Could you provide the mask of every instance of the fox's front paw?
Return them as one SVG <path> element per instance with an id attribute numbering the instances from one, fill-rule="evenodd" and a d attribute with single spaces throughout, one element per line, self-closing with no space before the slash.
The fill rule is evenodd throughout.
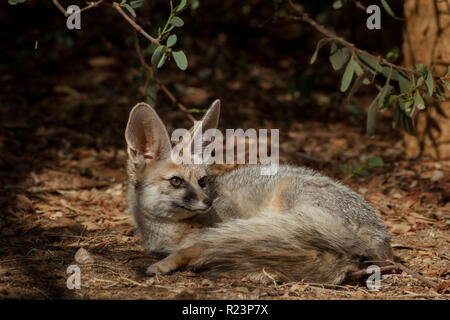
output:
<path id="1" fill-rule="evenodd" d="M 147 268 L 146 273 L 148 275 L 152 276 L 158 274 L 167 274 L 171 273 L 177 269 L 168 262 L 169 261 L 162 260 L 160 261 L 152 264 Z"/>

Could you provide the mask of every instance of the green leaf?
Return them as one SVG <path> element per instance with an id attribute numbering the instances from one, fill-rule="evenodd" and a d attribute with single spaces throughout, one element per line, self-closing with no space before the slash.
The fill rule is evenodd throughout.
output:
<path id="1" fill-rule="evenodd" d="M 24 2 L 27 0 L 8 0 L 8 4 L 11 5 L 16 5 Z"/>
<path id="2" fill-rule="evenodd" d="M 442 80 L 442 83 L 448 88 L 446 89 L 450 91 L 450 82 L 448 82 L 444 80 Z M 436 83 L 439 84 L 439 82 Z"/>
<path id="3" fill-rule="evenodd" d="M 11 5 L 16 5 L 24 2 L 27 0 L 8 0 L 8 4 Z"/>
<path id="4" fill-rule="evenodd" d="M 392 68 L 387 66 L 382 68 L 381 73 L 387 78 L 390 74 L 391 80 L 398 81 L 400 74 L 397 70 L 393 69 Z"/>
<path id="5" fill-rule="evenodd" d="M 444 81 L 443 79 L 442 83 L 443 82 L 447 89 L 448 90 L 450 91 L 450 82 Z"/>
<path id="6" fill-rule="evenodd" d="M 432 76 L 429 70 L 428 69 L 425 78 L 425 82 L 428 89 L 428 95 L 432 96 L 434 89 L 434 81 Z"/>
<path id="7" fill-rule="evenodd" d="M 207 110 L 208 109 L 191 108 L 187 110 L 190 112 L 188 113 L 200 113 L 204 114 Z"/>
<path id="8" fill-rule="evenodd" d="M 366 127 L 367 135 L 369 136 L 373 136 L 374 132 L 375 134 L 376 120 L 376 115 L 377 101 L 379 96 L 377 96 L 372 102 L 369 108 L 367 116 L 367 122 Z"/>
<path id="9" fill-rule="evenodd" d="M 383 167 L 384 165 L 384 163 L 381 157 L 376 156 L 369 159 L 367 165 L 370 167 Z"/>
<path id="10" fill-rule="evenodd" d="M 311 64 L 312 64 L 316 61 L 318 53 L 321 47 L 330 41 L 331 40 L 327 38 L 323 38 L 317 43 L 316 48 L 311 58 L 310 63 Z"/>
<path id="11" fill-rule="evenodd" d="M 445 90 L 441 83 L 438 80 L 436 83 L 435 97 L 440 101 L 446 101 L 446 97 Z M 446 83 L 445 81 L 441 81 L 447 86 L 448 90 L 450 90 L 450 83 Z"/>
<path id="12" fill-rule="evenodd" d="M 386 0 L 381 0 L 381 2 L 384 8 L 392 17 L 396 17 L 395 14 L 390 6 Z"/>
<path id="13" fill-rule="evenodd" d="M 369 78 L 365 77 L 362 81 L 363 84 L 365 85 L 369 85 L 371 82 Z"/>
<path id="14" fill-rule="evenodd" d="M 354 173 L 353 172 L 353 167 L 350 165 L 346 164 L 343 166 L 343 170 L 346 175 Z"/>
<path id="15" fill-rule="evenodd" d="M 406 133 L 410 134 L 414 134 L 414 126 L 412 120 L 412 118 L 404 111 L 401 108 L 397 107 L 398 108 L 394 108 L 394 125 L 398 124 Z"/>
<path id="16" fill-rule="evenodd" d="M 421 86 L 422 85 L 424 81 L 424 77 L 422 76 L 418 78 L 417 82 L 417 86 Z"/>
<path id="17" fill-rule="evenodd" d="M 392 71 L 394 69 L 390 68 L 391 71 L 388 76 L 385 84 L 380 93 L 380 97 L 378 101 L 378 105 L 381 107 L 384 103 L 384 100 L 387 94 L 392 90 L 392 86 L 389 85 L 391 79 Z"/>
<path id="18" fill-rule="evenodd" d="M 154 77 L 151 77 L 148 84 L 146 92 L 146 96 L 145 99 L 148 104 L 152 106 L 156 106 L 157 94 L 157 87 L 156 82 Z"/>
<path id="19" fill-rule="evenodd" d="M 412 96 L 409 97 L 405 99 L 400 99 L 399 102 L 399 107 L 407 113 L 411 115 L 414 111 L 415 108 L 413 104 L 414 100 Z"/>
<path id="20" fill-rule="evenodd" d="M 355 69 L 355 63 L 356 63 L 353 58 L 351 58 L 347 65 L 342 78 L 340 90 L 343 92 L 347 91 L 347 90 L 350 85 L 353 78 L 354 73 Z"/>
<path id="21" fill-rule="evenodd" d="M 354 62 L 354 66 L 355 72 L 358 76 L 362 76 L 364 72 L 360 65 L 359 64 L 355 59 Z"/>
<path id="22" fill-rule="evenodd" d="M 342 68 L 342 67 L 348 59 L 349 55 L 349 50 L 346 48 L 338 47 L 334 41 L 331 45 L 330 51 L 330 55 L 329 59 L 332 66 L 334 70 L 338 70 Z"/>
<path id="23" fill-rule="evenodd" d="M 167 51 L 165 51 L 162 55 L 157 65 L 157 67 L 158 69 L 162 67 L 164 64 L 166 60 L 167 56 Z"/>
<path id="24" fill-rule="evenodd" d="M 358 175 L 363 176 L 367 176 L 369 174 L 367 170 L 366 169 L 362 169 L 358 171 Z"/>
<path id="25" fill-rule="evenodd" d="M 191 6 L 191 10 L 196 10 L 200 5 L 200 1 L 198 0 L 192 0 L 191 2 L 190 0 Z"/>
<path id="26" fill-rule="evenodd" d="M 175 9 L 175 12 L 178 13 L 182 11 L 185 7 L 187 3 L 187 0 L 181 0 L 179 4 Z"/>
<path id="27" fill-rule="evenodd" d="M 362 54 L 358 54 L 358 56 L 362 62 L 366 65 L 366 67 L 369 71 L 373 73 L 377 73 L 381 71 L 382 69 L 382 68 L 378 60 L 372 58 Z"/>
<path id="28" fill-rule="evenodd" d="M 135 9 L 139 8 L 144 4 L 145 0 L 132 0 L 134 1 L 130 1 L 130 3 L 131 7 Z"/>
<path id="29" fill-rule="evenodd" d="M 400 75 L 398 79 L 400 90 L 401 93 L 405 94 L 409 92 L 411 86 L 411 82 L 408 78 L 407 76 L 406 76 L 402 73 L 400 73 Z"/>
<path id="30" fill-rule="evenodd" d="M 160 46 L 156 48 L 152 56 L 151 60 L 151 64 L 155 66 L 160 62 L 162 55 L 166 52 L 167 48 L 166 46 Z"/>
<path id="31" fill-rule="evenodd" d="M 176 44 L 177 40 L 177 36 L 176 35 L 172 35 L 170 36 L 169 36 L 166 43 L 167 47 L 171 47 Z"/>
<path id="32" fill-rule="evenodd" d="M 333 8 L 335 9 L 339 9 L 342 8 L 343 5 L 342 0 L 336 0 L 333 4 Z"/>
<path id="33" fill-rule="evenodd" d="M 425 104 L 423 99 L 421 95 L 417 92 L 416 93 L 414 97 L 414 103 L 416 107 L 420 110 L 421 110 L 425 109 Z"/>
<path id="34" fill-rule="evenodd" d="M 356 105 L 352 104 L 349 104 L 348 107 L 349 111 L 353 114 L 358 115 L 365 115 L 365 111 Z"/>
<path id="35" fill-rule="evenodd" d="M 428 69 L 427 68 L 425 64 L 419 64 L 416 69 L 421 73 L 423 74 L 421 75 L 426 75 Z"/>
<path id="36" fill-rule="evenodd" d="M 136 17 L 136 14 L 134 10 L 129 4 L 125 3 L 123 6 L 126 8 L 133 17 Z"/>
<path id="37" fill-rule="evenodd" d="M 350 104 L 353 97 L 354 93 L 358 91 L 362 83 L 362 75 L 357 77 L 347 96 L 347 105 L 349 105 Z"/>
<path id="38" fill-rule="evenodd" d="M 184 23 L 182 19 L 176 16 L 175 16 L 170 20 L 170 24 L 174 26 L 175 27 L 180 27 L 184 25 Z"/>
<path id="39" fill-rule="evenodd" d="M 172 52 L 172 55 L 174 59 L 176 64 L 179 68 L 179 69 L 183 70 L 183 71 L 187 69 L 188 63 L 186 56 L 183 51 L 179 50 L 181 51 L 176 51 Z"/>
<path id="40" fill-rule="evenodd" d="M 167 28 L 166 32 L 168 33 L 176 27 L 172 25 L 171 26 Z"/>
<path id="41" fill-rule="evenodd" d="M 397 47 L 395 47 L 389 51 L 386 56 L 386 59 L 392 62 L 395 62 L 399 57 L 400 53 L 400 49 Z"/>

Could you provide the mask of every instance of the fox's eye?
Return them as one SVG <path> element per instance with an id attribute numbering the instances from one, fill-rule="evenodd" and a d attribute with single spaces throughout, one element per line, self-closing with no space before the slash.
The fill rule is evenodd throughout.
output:
<path id="1" fill-rule="evenodd" d="M 176 188 L 182 187 L 181 186 L 183 182 L 183 179 L 180 178 L 175 176 L 176 177 L 173 177 L 169 180 L 172 186 Z"/>
<path id="2" fill-rule="evenodd" d="M 207 181 L 207 177 L 205 176 L 203 177 L 202 178 L 198 180 L 198 183 L 201 188 L 204 188 L 206 185 Z"/>

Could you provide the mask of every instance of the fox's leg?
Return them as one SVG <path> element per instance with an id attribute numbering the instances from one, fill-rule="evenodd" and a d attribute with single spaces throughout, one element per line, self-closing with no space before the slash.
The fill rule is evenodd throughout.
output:
<path id="1" fill-rule="evenodd" d="M 201 252 L 205 249 L 202 245 L 195 244 L 191 246 L 177 251 L 171 254 L 165 258 L 149 266 L 146 271 L 147 275 L 164 274 L 168 274 L 188 265 L 192 263 L 200 256 Z"/>

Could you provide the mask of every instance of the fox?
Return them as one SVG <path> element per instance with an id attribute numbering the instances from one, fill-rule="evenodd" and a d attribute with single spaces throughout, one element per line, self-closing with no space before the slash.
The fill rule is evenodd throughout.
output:
<path id="1" fill-rule="evenodd" d="M 393 260 L 391 238 L 377 211 L 357 193 L 344 185 L 311 169 L 289 165 L 280 165 L 276 173 L 271 175 L 261 175 L 261 164 L 240 167 L 224 174 L 211 174 L 211 164 L 179 164 L 174 162 L 170 154 L 173 147 L 167 131 L 162 121 L 154 109 L 146 103 L 138 103 L 131 110 L 125 132 L 125 138 L 127 145 L 128 205 L 135 229 L 147 252 L 160 260 L 150 265 L 145 272 L 149 275 L 169 274 L 179 270 L 190 270 L 206 276 L 215 277 L 225 276 L 265 283 L 272 281 L 282 282 L 293 281 L 340 284 L 352 273 L 367 267 L 367 262 Z M 200 129 L 191 128 L 191 135 L 196 130 L 217 129 L 220 112 L 220 100 L 215 100 L 203 117 Z"/>

